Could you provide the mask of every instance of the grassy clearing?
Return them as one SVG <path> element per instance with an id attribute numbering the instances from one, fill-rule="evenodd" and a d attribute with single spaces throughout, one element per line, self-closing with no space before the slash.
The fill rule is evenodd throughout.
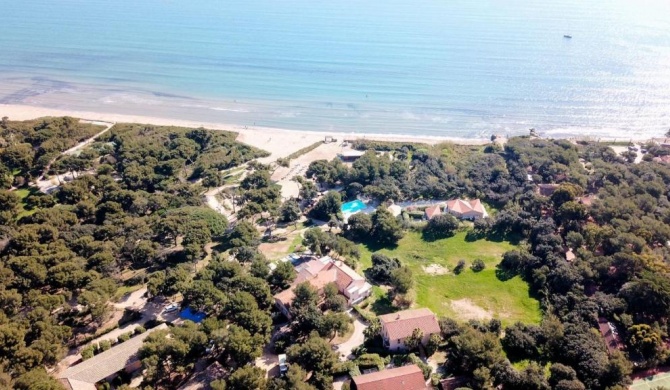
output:
<path id="1" fill-rule="evenodd" d="M 28 209 L 28 206 L 26 202 L 27 197 L 34 193 L 38 193 L 39 191 L 31 186 L 27 188 L 21 188 L 14 191 L 14 193 L 18 196 L 20 201 L 19 206 L 21 210 L 17 216 L 17 219 L 27 216 L 31 215 L 38 211 L 38 208 L 32 209 Z"/>
<path id="2" fill-rule="evenodd" d="M 144 286 L 141 284 L 136 284 L 138 285 L 126 286 L 120 286 L 118 287 L 116 292 L 113 297 L 113 300 L 117 302 L 121 299 L 126 295 L 136 291 L 142 288 Z"/>
<path id="3" fill-rule="evenodd" d="M 529 296 L 529 286 L 518 277 L 503 281 L 496 276 L 495 267 L 499 262 L 503 253 L 515 247 L 511 243 L 482 240 L 467 242 L 463 231 L 452 237 L 431 242 L 424 241 L 419 233 L 407 233 L 395 249 L 383 249 L 379 251 L 389 256 L 398 258 L 415 273 L 416 305 L 429 308 L 439 315 L 453 316 L 463 320 L 478 313 L 489 315 L 502 321 L 505 326 L 518 321 L 529 323 L 539 323 L 541 316 L 538 301 Z M 389 310 L 389 303 L 381 290 L 375 290 L 376 300 L 368 307 L 375 312 L 383 312 Z M 371 252 L 369 248 L 361 245 L 361 260 L 362 270 L 371 267 Z M 486 269 L 477 273 L 468 268 L 476 258 L 485 261 Z M 460 259 L 466 261 L 466 268 L 460 275 L 455 275 L 452 271 Z M 452 307 L 452 301 L 459 301 L 464 306 L 472 306 L 472 311 Z M 431 265 L 441 271 L 431 273 L 427 272 Z"/>

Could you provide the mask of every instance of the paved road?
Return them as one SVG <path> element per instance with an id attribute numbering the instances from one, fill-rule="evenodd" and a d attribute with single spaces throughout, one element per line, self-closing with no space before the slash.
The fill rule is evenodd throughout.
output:
<path id="1" fill-rule="evenodd" d="M 354 331 L 350 339 L 338 345 L 338 353 L 340 357 L 340 360 L 345 361 L 352 357 L 352 350 L 357 347 L 364 343 L 364 332 L 368 325 L 361 320 L 357 315 L 352 315 L 352 312 L 347 313 L 354 318 L 354 322 L 353 323 L 354 327 Z"/>

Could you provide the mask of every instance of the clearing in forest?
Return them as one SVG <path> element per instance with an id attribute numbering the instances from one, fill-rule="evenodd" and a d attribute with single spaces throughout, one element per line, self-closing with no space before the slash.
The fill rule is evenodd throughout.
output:
<path id="1" fill-rule="evenodd" d="M 439 316 L 447 315 L 462 320 L 473 318 L 499 318 L 506 327 L 517 321 L 528 323 L 539 323 L 541 316 L 539 302 L 529 295 L 529 286 L 518 276 L 505 280 L 499 278 L 496 274 L 496 265 L 500 262 L 503 253 L 516 247 L 508 241 L 492 241 L 485 239 L 474 241 L 467 241 L 465 232 L 460 232 L 452 237 L 431 241 L 424 241 L 420 233 L 408 232 L 395 248 L 378 250 L 382 254 L 400 259 L 403 265 L 409 266 L 412 270 L 415 278 L 416 306 L 430 308 Z M 361 244 L 361 269 L 371 268 L 371 248 Z M 469 268 L 475 259 L 482 259 L 487 267 L 478 273 Z M 466 266 L 460 274 L 452 272 L 460 260 L 465 260 Z M 386 307 L 383 305 L 371 305 L 371 307 Z"/>

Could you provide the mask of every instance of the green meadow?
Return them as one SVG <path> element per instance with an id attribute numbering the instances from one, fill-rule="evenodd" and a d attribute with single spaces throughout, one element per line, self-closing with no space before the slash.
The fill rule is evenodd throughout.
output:
<path id="1" fill-rule="evenodd" d="M 460 320 L 494 318 L 499 318 L 504 325 L 509 325 L 517 321 L 528 323 L 540 323 L 541 314 L 538 301 L 529 295 L 529 286 L 518 276 L 502 281 L 496 274 L 496 266 L 500 261 L 503 253 L 515 247 L 512 243 L 505 241 L 496 242 L 483 239 L 471 242 L 467 241 L 465 232 L 460 232 L 449 238 L 425 242 L 420 233 L 409 232 L 394 249 L 382 249 L 377 252 L 396 258 L 412 269 L 415 281 L 416 301 L 414 306 L 431 308 L 438 316 L 451 316 Z M 368 307 L 379 315 L 391 310 L 390 302 L 386 296 L 383 288 L 375 287 L 372 304 Z M 361 269 L 371 268 L 371 248 L 361 244 Z M 475 259 L 482 259 L 487 266 L 483 271 L 475 272 L 469 268 Z M 458 276 L 453 271 L 459 260 L 465 260 L 466 266 Z"/>

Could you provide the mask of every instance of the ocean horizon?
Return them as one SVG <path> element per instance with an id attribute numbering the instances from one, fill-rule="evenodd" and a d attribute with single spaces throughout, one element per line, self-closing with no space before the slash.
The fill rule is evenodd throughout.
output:
<path id="1" fill-rule="evenodd" d="M 20 2 L 1 0 L 3 33 L 0 37 L 0 104 L 22 104 L 69 110 L 115 113 L 299 130 L 473 138 L 486 138 L 493 134 L 510 135 L 527 134 L 530 127 L 555 138 L 576 135 L 643 138 L 663 135 L 670 127 L 670 2 L 658 0 L 565 1 L 555 5 L 539 1 L 394 0 L 358 2 L 315 3 L 304 0 L 253 0 L 224 4 L 211 0 L 157 0 L 104 2 L 100 0 L 24 0 Z"/>

